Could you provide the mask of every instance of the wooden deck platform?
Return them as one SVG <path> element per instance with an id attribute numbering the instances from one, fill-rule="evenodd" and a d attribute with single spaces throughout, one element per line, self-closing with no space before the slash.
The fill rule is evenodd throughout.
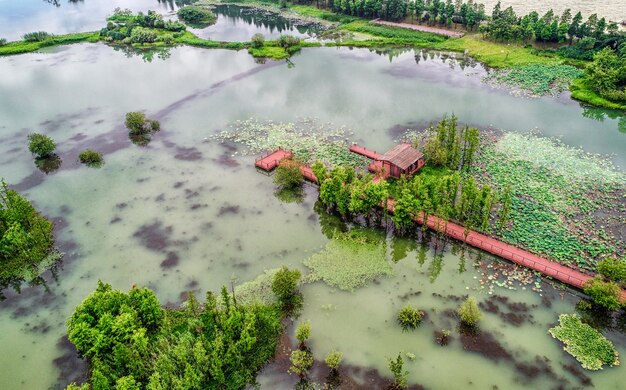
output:
<path id="1" fill-rule="evenodd" d="M 535 270 L 569 285 L 583 290 L 583 284 L 592 277 L 575 270 L 552 261 L 543 258 L 524 250 L 502 242 L 477 232 L 469 231 L 464 227 L 451 222 L 448 222 L 434 216 L 429 216 L 426 222 L 428 227 L 433 230 L 441 232 L 448 236 L 456 239 L 522 266 Z M 387 203 L 387 208 L 389 212 L 394 213 L 394 202 L 390 198 Z M 421 212 L 420 215 L 415 219 L 417 223 L 424 225 L 424 216 Z M 621 297 L 621 302 L 626 302 L 626 291 L 622 290 Z"/>
<path id="2" fill-rule="evenodd" d="M 260 157 L 255 160 L 255 165 L 256 167 L 269 172 L 276 168 L 279 164 L 281 160 L 292 157 L 292 153 L 283 149 L 279 149 L 275 151 Z"/>
<path id="3" fill-rule="evenodd" d="M 377 160 L 381 158 L 383 155 L 375 151 L 369 150 L 365 148 L 355 144 L 354 144 L 350 146 L 349 150 L 354 153 L 362 155 L 368 158 L 373 160 Z"/>

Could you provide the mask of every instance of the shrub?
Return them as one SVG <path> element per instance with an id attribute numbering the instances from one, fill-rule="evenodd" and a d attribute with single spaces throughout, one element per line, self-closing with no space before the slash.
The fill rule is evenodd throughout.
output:
<path id="1" fill-rule="evenodd" d="M 297 303 L 299 295 L 297 289 L 301 274 L 299 270 L 290 270 L 286 267 L 282 267 L 276 274 L 272 283 L 272 291 L 277 297 L 283 309 L 288 309 L 292 307 Z"/>
<path id="2" fill-rule="evenodd" d="M 102 154 L 96 151 L 92 150 L 85 150 L 79 154 L 79 158 L 80 162 L 87 165 L 91 167 L 100 167 L 103 163 L 103 158 Z"/>
<path id="3" fill-rule="evenodd" d="M 33 32 L 27 33 L 23 35 L 23 39 L 28 42 L 38 42 L 43 41 L 51 37 L 52 36 L 48 33 L 43 31 L 39 31 L 37 32 Z"/>
<path id="4" fill-rule="evenodd" d="M 300 45 L 300 40 L 299 38 L 287 35 L 281 35 L 278 41 L 278 45 L 286 49 L 296 46 Z"/>
<path id="5" fill-rule="evenodd" d="M 424 315 L 423 311 L 414 308 L 409 304 L 399 311 L 397 318 L 398 322 L 402 328 L 403 332 L 413 329 L 417 328 L 420 324 Z"/>
<path id="6" fill-rule="evenodd" d="M 304 181 L 304 177 L 300 169 L 301 165 L 297 162 L 293 160 L 285 159 L 280 162 L 278 167 L 274 176 L 274 183 L 282 188 L 295 188 L 301 185 Z"/>
<path id="7" fill-rule="evenodd" d="M 600 261 L 597 266 L 598 271 L 605 277 L 615 281 L 621 282 L 626 281 L 626 263 L 625 259 L 619 260 L 616 258 L 611 257 Z"/>
<path id="8" fill-rule="evenodd" d="M 133 28 L 131 33 L 130 38 L 131 43 L 138 43 L 142 44 L 147 43 L 154 43 L 157 37 L 156 33 L 146 28 L 140 27 Z"/>
<path id="9" fill-rule="evenodd" d="M 618 353 L 611 342 L 595 329 L 588 325 L 583 323 L 577 315 L 573 314 L 561 314 L 559 317 L 559 326 L 550 329 L 549 332 L 553 337 L 561 341 L 565 344 L 564 350 L 572 355 L 581 363 L 583 368 L 591 370 L 599 370 L 604 365 L 614 366 L 619 364 L 618 357 Z"/>
<path id="10" fill-rule="evenodd" d="M 343 355 L 342 353 L 335 350 L 334 350 L 328 354 L 325 359 L 325 362 L 329 368 L 333 371 L 339 370 L 338 369 L 341 363 Z"/>
<path id="11" fill-rule="evenodd" d="M 594 278 L 589 280 L 583 284 L 584 289 L 584 293 L 588 295 L 596 304 L 609 310 L 616 310 L 620 308 L 621 304 L 619 299 L 621 291 L 620 287 L 614 282 L 604 282 L 601 277 L 597 276 Z"/>
<path id="12" fill-rule="evenodd" d="M 3 46 L 7 44 L 7 40 L 4 38 L 0 38 L 0 46 Z"/>
<path id="13" fill-rule="evenodd" d="M 53 139 L 45 135 L 37 133 L 33 133 L 28 136 L 29 144 L 28 148 L 31 153 L 36 155 L 40 158 L 43 158 L 51 156 L 56 148 L 56 144 Z"/>
<path id="14" fill-rule="evenodd" d="M 186 6 L 179 9 L 177 13 L 178 17 L 186 22 L 196 24 L 211 24 L 215 22 L 217 18 L 214 13 L 213 13 L 208 9 L 196 6 Z"/>
<path id="15" fill-rule="evenodd" d="M 265 40 L 264 36 L 262 34 L 258 33 L 257 33 L 252 36 L 251 41 L 252 47 L 256 48 L 260 48 L 264 46 Z"/>
<path id="16" fill-rule="evenodd" d="M 146 118 L 145 114 L 141 112 L 130 112 L 126 114 L 125 126 L 129 129 L 129 135 L 148 135 L 153 132 L 160 131 L 160 122 Z"/>
<path id="17" fill-rule="evenodd" d="M 469 326 L 476 326 L 482 318 L 482 314 L 474 298 L 469 296 L 466 301 L 462 304 L 458 311 L 462 323 Z"/>
<path id="18" fill-rule="evenodd" d="M 312 367 L 313 363 L 313 357 L 310 352 L 298 349 L 291 352 L 290 358 L 291 364 L 289 371 L 298 374 L 301 378 L 305 376 L 308 370 Z"/>

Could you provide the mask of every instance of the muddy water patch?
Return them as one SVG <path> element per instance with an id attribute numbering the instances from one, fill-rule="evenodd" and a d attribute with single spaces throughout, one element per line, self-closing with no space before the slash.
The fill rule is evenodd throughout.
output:
<path id="1" fill-rule="evenodd" d="M 57 348 L 62 352 L 53 361 L 54 366 L 58 369 L 57 386 L 64 388 L 72 382 L 83 383 L 89 378 L 89 365 L 87 359 L 82 359 L 74 345 L 69 340 L 66 336 L 61 336 L 57 342 Z"/>
<path id="2" fill-rule="evenodd" d="M 155 222 L 143 225 L 132 235 L 139 240 L 141 244 L 148 249 L 159 251 L 163 251 L 172 244 L 173 226 L 165 226 L 163 222 L 157 219 Z"/>

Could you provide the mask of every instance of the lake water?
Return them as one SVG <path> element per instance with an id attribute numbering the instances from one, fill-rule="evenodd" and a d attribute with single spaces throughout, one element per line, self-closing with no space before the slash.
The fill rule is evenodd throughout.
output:
<path id="1" fill-rule="evenodd" d="M 316 190 L 310 187 L 302 204 L 286 204 L 275 198 L 271 179 L 254 171 L 254 156 L 241 156 L 238 148 L 211 140 L 211 136 L 238 120 L 251 118 L 288 122 L 306 118 L 351 129 L 351 139 L 379 151 L 389 148 L 406 128 L 421 127 L 447 113 L 456 113 L 460 122 L 521 132 L 537 131 L 593 153 L 611 154 L 614 162 L 626 168 L 624 117 L 616 113 L 586 109 L 567 98 L 520 98 L 481 83 L 486 71 L 476 62 L 439 53 L 390 50 L 378 53 L 365 49 L 333 48 L 306 49 L 290 61 L 258 63 L 245 52 L 178 47 L 162 59 L 127 55 L 101 44 L 78 44 L 0 60 L 0 90 L 0 176 L 21 191 L 57 224 L 58 244 L 67 255 L 56 270 L 43 275 L 46 284 L 5 290 L 0 307 L 0 389 L 61 388 L 83 372 L 74 351 L 64 340 L 65 321 L 100 279 L 126 291 L 134 284 L 154 289 L 162 303 L 179 304 L 185 291 L 205 292 L 252 279 L 266 270 L 284 265 L 305 270 L 302 262 L 327 244 L 326 227 L 333 218 L 315 211 Z M 317 360 L 334 348 L 343 351 L 346 367 L 364 386 L 387 372 L 385 357 L 408 352 L 416 354 L 416 361 L 406 361 L 410 382 L 430 388 L 489 388 L 514 389 L 594 386 L 601 389 L 620 389 L 623 384 L 623 366 L 585 373 L 547 332 L 561 313 L 572 313 L 578 298 L 574 291 L 555 289 L 544 283 L 541 294 L 514 284 L 515 290 L 497 287 L 489 294 L 490 275 L 501 274 L 502 261 L 448 244 L 437 251 L 412 239 L 397 239 L 377 233 L 395 273 L 350 294 L 319 283 L 304 285 L 305 308 L 300 319 L 310 319 L 313 327 L 311 346 Z M 488 307 L 478 341 L 461 337 L 450 314 L 464 294 L 471 294 Z M 57 172 L 46 175 L 37 170 L 26 148 L 26 135 L 34 130 L 54 137 L 64 165 Z M 146 148 L 130 143 L 123 123 L 125 112 L 139 110 L 161 121 L 162 129 Z M 394 322 L 394 313 L 407 302 L 428 312 L 424 325 L 414 332 L 403 334 Z M 297 379 L 271 364 L 258 376 L 263 389 L 291 389 Z M 104 152 L 106 164 L 99 170 L 84 168 L 76 161 L 79 152 L 90 147 Z M 608 328 L 602 330 L 615 344 L 620 353 L 626 353 L 625 334 Z M 433 331 L 451 329 L 453 341 L 445 348 L 434 343 Z"/>

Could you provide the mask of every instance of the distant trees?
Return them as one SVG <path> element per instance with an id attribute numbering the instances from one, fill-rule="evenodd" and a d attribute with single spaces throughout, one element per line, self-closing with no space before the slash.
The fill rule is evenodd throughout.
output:
<path id="1" fill-rule="evenodd" d="M 472 164 L 479 145 L 479 133 L 477 128 L 470 128 L 468 125 L 459 129 L 457 124 L 458 120 L 456 116 L 452 115 L 449 119 L 446 115 L 436 126 L 430 126 L 428 130 L 428 134 L 424 144 L 424 152 L 428 162 L 435 166 L 445 167 L 454 170 L 458 169 L 468 171 Z"/>
<path id="2" fill-rule="evenodd" d="M 415 0 L 411 1 L 403 0 L 335 0 L 332 4 L 333 11 L 338 13 L 367 18 L 380 18 L 392 21 L 400 21 L 408 17 L 415 21 L 432 25 L 450 26 L 454 23 L 460 24 L 471 30 L 475 29 L 486 18 L 484 5 L 476 3 L 472 0 L 466 1 L 456 1 L 448 0 L 444 1 L 438 0 Z"/>
<path id="3" fill-rule="evenodd" d="M 596 53 L 593 58 L 593 62 L 587 66 L 587 78 L 593 89 L 602 96 L 610 100 L 617 101 L 626 101 L 626 39 L 621 45 L 619 51 L 615 51 L 611 48 L 607 47 Z"/>
<path id="4" fill-rule="evenodd" d="M 147 44 L 159 41 L 167 44 L 171 44 L 175 36 L 182 34 L 186 29 L 185 24 L 178 21 L 164 20 L 163 16 L 154 11 L 148 11 L 145 15 L 142 11 L 134 15 L 129 9 L 123 10 L 116 8 L 113 15 L 108 18 L 107 26 L 100 31 L 100 36 L 109 41 L 119 41 L 129 44 Z"/>
<path id="5" fill-rule="evenodd" d="M 210 24 L 214 23 L 217 19 L 216 15 L 208 9 L 202 7 L 196 6 L 186 6 L 179 9 L 177 13 L 178 17 L 184 21 L 189 23 L 196 24 Z"/>
<path id="6" fill-rule="evenodd" d="M 38 32 L 33 32 L 27 33 L 23 35 L 23 39 L 28 42 L 38 42 L 43 41 L 51 37 L 52 37 L 52 35 L 44 31 L 36 31 Z"/>

